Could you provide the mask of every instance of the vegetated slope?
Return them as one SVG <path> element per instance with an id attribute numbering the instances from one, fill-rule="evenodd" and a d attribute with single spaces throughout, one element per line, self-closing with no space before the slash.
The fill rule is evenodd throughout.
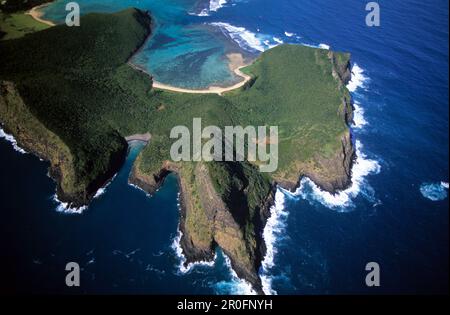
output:
<path id="1" fill-rule="evenodd" d="M 180 184 L 182 207 L 180 228 L 183 233 L 181 244 L 188 263 L 213 258 L 215 246 L 219 245 L 229 257 L 237 274 L 251 282 L 258 293 L 263 292 L 258 272 L 265 249 L 262 233 L 273 199 L 275 181 L 292 189 L 301 175 L 308 175 L 330 192 L 344 187 L 350 182 L 350 168 L 353 151 L 346 122 L 351 118 L 350 96 L 344 85 L 349 78 L 349 55 L 300 46 L 284 45 L 265 52 L 254 64 L 243 70 L 254 78 L 249 84 L 224 96 L 175 93 L 152 89 L 151 78 L 127 65 L 129 58 L 142 44 L 150 32 L 151 22 L 149 15 L 134 9 L 112 14 L 90 14 L 82 17 L 81 26 L 71 28 L 61 25 L 17 39 L 0 42 L 0 77 L 1 85 L 0 120 L 6 129 L 13 133 L 21 144 L 51 162 L 52 175 L 58 182 L 58 197 L 77 206 L 86 205 L 95 193 L 120 167 L 126 155 L 127 144 L 123 137 L 131 134 L 150 132 L 153 139 L 136 160 L 130 180 L 153 194 L 169 172 L 177 172 Z M 260 174 L 258 167 L 247 162 L 172 162 L 169 155 L 172 141 L 169 137 L 172 127 L 182 125 L 191 128 L 195 117 L 201 117 L 203 126 L 252 125 L 280 126 L 279 169 L 273 174 Z M 44 135 L 49 141 L 40 140 L 37 135 Z"/>
<path id="2" fill-rule="evenodd" d="M 49 26 L 38 21 L 36 21 L 32 16 L 28 15 L 23 12 L 13 13 L 5 13 L 0 11 L 0 39 L 4 40 L 22 37 L 24 35 L 49 28 Z"/>
<path id="3" fill-rule="evenodd" d="M 25 11 L 30 9 L 36 6 L 47 3 L 52 1 L 54 0 L 5 0 L 1 2 L 0 6 L 0 10 L 7 13 L 11 13 L 21 11 Z"/>
<path id="4" fill-rule="evenodd" d="M 151 80 L 143 75 L 134 73 L 125 63 L 135 50 L 139 48 L 149 33 L 150 18 L 145 14 L 136 10 L 128 10 L 116 14 L 108 15 L 94 14 L 84 17 L 80 27 L 58 26 L 14 40 L 5 41 L 0 44 L 0 80 L 5 81 L 13 81 L 32 114 L 45 126 L 60 137 L 63 142 L 69 147 L 74 159 L 75 177 L 70 179 L 71 184 L 60 192 L 60 199 L 79 205 L 86 204 L 95 192 L 120 165 L 126 153 L 127 145 L 120 133 L 118 124 L 112 118 L 120 113 L 125 117 L 130 114 L 127 109 L 135 106 L 144 109 L 146 105 L 133 95 L 133 89 L 128 88 L 135 82 L 137 87 L 146 87 L 148 92 L 151 87 Z M 9 130 L 13 127 L 4 122 Z M 128 81 L 132 76 L 134 81 Z"/>

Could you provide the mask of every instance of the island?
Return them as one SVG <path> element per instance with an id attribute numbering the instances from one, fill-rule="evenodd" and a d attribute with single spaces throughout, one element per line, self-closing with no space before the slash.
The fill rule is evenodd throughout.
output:
<path id="1" fill-rule="evenodd" d="M 20 146 L 49 162 L 50 175 L 57 183 L 57 198 L 74 208 L 88 205 L 95 195 L 122 167 L 128 152 L 128 139 L 142 139 L 148 142 L 135 161 L 129 181 L 151 194 L 155 193 L 169 173 L 176 173 L 179 182 L 181 205 L 180 219 L 181 245 L 187 263 L 213 260 L 216 248 L 220 247 L 230 259 L 232 267 L 239 277 L 249 282 L 257 293 L 263 293 L 259 272 L 265 252 L 263 233 L 278 186 L 295 191 L 301 178 L 307 176 L 323 189 L 334 193 L 351 185 L 351 170 L 355 155 L 349 125 L 352 119 L 352 99 L 345 85 L 351 78 L 349 54 L 296 45 L 281 45 L 264 52 L 250 65 L 238 68 L 245 82 L 231 89 L 202 93 L 170 90 L 153 82 L 152 76 L 130 64 L 130 60 L 152 33 L 152 19 L 149 13 L 134 9 L 128 9 L 117 13 L 107 14 L 92 13 L 82 17 L 81 26 L 72 28 L 58 25 L 17 38 L 0 42 L 0 121 L 3 129 L 15 137 Z M 177 125 L 191 126 L 195 117 L 201 117 L 203 124 L 222 127 L 232 125 L 279 126 L 279 167 L 274 173 L 261 173 L 255 162 L 173 162 L 170 158 L 170 130 Z"/>

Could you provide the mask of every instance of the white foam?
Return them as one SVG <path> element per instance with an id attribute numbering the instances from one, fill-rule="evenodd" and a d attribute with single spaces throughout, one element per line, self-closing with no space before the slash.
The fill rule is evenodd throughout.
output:
<path id="1" fill-rule="evenodd" d="M 330 46 L 326 44 L 321 43 L 321 44 L 318 45 L 305 43 L 301 43 L 302 47 L 303 46 L 314 48 L 329 50 L 330 48 Z M 297 36 L 296 38 L 298 39 L 302 38 Z"/>
<path id="2" fill-rule="evenodd" d="M 7 133 L 3 130 L 1 126 L 0 127 L 0 138 L 4 138 L 7 141 L 11 143 L 15 151 L 16 151 L 23 154 L 27 154 L 29 152 L 27 152 L 17 144 L 17 142 L 13 135 Z"/>
<path id="3" fill-rule="evenodd" d="M 360 141 L 356 140 L 355 142 L 357 158 L 352 168 L 352 183 L 349 188 L 334 195 L 322 190 L 308 178 L 303 178 L 294 196 L 298 196 L 311 202 L 319 202 L 329 208 L 343 211 L 354 206 L 352 199 L 362 193 L 364 197 L 375 204 L 379 204 L 380 200 L 375 200 L 373 188 L 366 181 L 366 176 L 380 173 L 381 167 L 378 161 L 370 159 L 363 153 L 363 147 Z M 352 78 L 347 87 L 350 92 L 355 92 L 357 89 L 365 87 L 365 83 L 369 80 L 364 74 L 364 70 L 355 63 L 352 68 Z M 361 129 L 368 124 L 364 117 L 364 110 L 358 102 L 355 102 L 354 121 L 351 127 L 355 129 Z"/>
<path id="4" fill-rule="evenodd" d="M 369 123 L 365 120 L 364 115 L 364 110 L 361 106 L 356 100 L 353 105 L 354 106 L 353 117 L 353 123 L 352 127 L 356 129 L 361 129 L 367 125 Z"/>
<path id="5" fill-rule="evenodd" d="M 179 227 L 178 228 L 177 234 L 172 243 L 171 248 L 175 251 L 176 255 L 179 259 L 178 269 L 181 274 L 185 274 L 191 272 L 194 267 L 199 266 L 205 266 L 210 267 L 214 266 L 217 257 L 216 253 L 212 261 L 202 261 L 190 263 L 185 267 L 186 258 L 183 253 L 181 245 L 181 240 L 183 235 Z M 177 205 L 180 211 L 180 201 L 181 195 L 179 192 L 177 198 L 178 202 Z"/>
<path id="6" fill-rule="evenodd" d="M 440 201 L 446 199 L 448 194 L 447 189 L 448 191 L 448 183 L 440 182 L 442 183 L 423 183 L 420 187 L 420 191 L 423 196 L 428 199 L 432 201 Z"/>
<path id="7" fill-rule="evenodd" d="M 289 37 L 293 37 L 295 34 L 296 33 L 291 33 L 286 31 L 285 33 L 284 31 L 285 36 Z"/>
<path id="8" fill-rule="evenodd" d="M 220 9 L 223 8 L 224 5 L 227 4 L 227 0 L 210 0 L 209 5 L 207 8 L 202 9 L 200 13 L 197 14 L 192 12 L 187 13 L 190 15 L 194 15 L 202 17 L 210 16 L 211 11 L 212 12 L 216 12 Z"/>
<path id="9" fill-rule="evenodd" d="M 151 195 L 146 191 L 137 185 L 134 184 L 130 182 L 128 182 L 128 185 L 142 192 L 147 196 L 145 197 L 151 197 Z"/>
<path id="10" fill-rule="evenodd" d="M 277 189 L 275 196 L 275 201 L 270 210 L 270 216 L 267 221 L 263 233 L 263 237 L 266 247 L 266 254 L 262 262 L 262 269 L 260 277 L 263 285 L 263 290 L 266 295 L 273 295 L 278 293 L 272 289 L 272 280 L 270 276 L 270 271 L 274 266 L 274 260 L 277 250 L 275 246 L 276 242 L 282 237 L 285 231 L 288 214 L 287 210 L 285 208 L 285 195 L 281 189 Z"/>
<path id="11" fill-rule="evenodd" d="M 276 43 L 281 44 L 285 43 L 279 38 L 275 37 L 273 37 L 273 38 L 273 39 Z"/>
<path id="12" fill-rule="evenodd" d="M 229 37 L 235 42 L 243 49 L 252 52 L 263 52 L 268 49 L 275 47 L 284 43 L 283 40 L 278 37 L 271 36 L 266 34 L 259 33 L 260 29 L 257 29 L 257 33 L 252 32 L 243 27 L 235 26 L 228 23 L 220 22 L 209 23 L 210 25 L 217 27 L 223 32 L 225 36 Z"/>
<path id="13" fill-rule="evenodd" d="M 202 266 L 213 267 L 215 263 L 217 257 L 216 253 L 212 261 L 202 261 L 191 263 L 189 263 L 186 267 L 185 265 L 186 259 L 183 253 L 183 251 L 180 243 L 183 235 L 179 228 L 177 234 L 172 243 L 171 248 L 175 251 L 176 255 L 179 259 L 179 263 L 177 267 L 180 273 L 184 274 L 188 273 L 192 271 L 194 267 L 198 266 Z"/>
<path id="14" fill-rule="evenodd" d="M 290 194 L 294 197 L 300 197 L 311 202 L 311 203 L 318 202 L 331 209 L 341 211 L 345 211 L 354 207 L 353 199 L 361 193 L 368 200 L 374 203 L 379 203 L 379 201 L 375 199 L 373 190 L 366 180 L 366 176 L 380 173 L 381 167 L 378 161 L 370 159 L 361 151 L 363 147 L 360 141 L 356 140 L 356 150 L 357 158 L 352 167 L 352 184 L 348 189 L 332 194 L 319 188 L 313 181 L 306 177 L 301 180 L 300 186 L 294 194 Z"/>
<path id="15" fill-rule="evenodd" d="M 270 216 L 267 221 L 263 232 L 263 236 L 266 246 L 266 254 L 262 263 L 263 268 L 267 271 L 274 266 L 274 257 L 276 253 L 276 249 L 274 245 L 278 237 L 279 237 L 284 233 L 285 225 L 288 215 L 288 213 L 285 209 L 285 196 L 283 192 L 278 188 L 275 195 L 275 201 L 274 205 L 270 208 Z"/>
<path id="16" fill-rule="evenodd" d="M 211 25 L 218 27 L 225 33 L 242 48 L 248 50 L 254 50 L 262 52 L 266 49 L 265 48 L 262 42 L 256 35 L 256 34 L 249 31 L 243 27 L 234 26 L 228 23 L 219 22 L 211 23 Z"/>
<path id="17" fill-rule="evenodd" d="M 220 9 L 227 3 L 227 0 L 210 0 L 209 9 L 209 11 L 217 12 Z"/>
<path id="18" fill-rule="evenodd" d="M 365 88 L 365 85 L 369 78 L 365 76 L 364 72 L 365 71 L 361 68 L 355 63 L 353 66 L 351 71 L 352 73 L 351 81 L 347 84 L 347 87 L 350 92 L 354 92 L 358 89 L 361 88 Z"/>
<path id="19" fill-rule="evenodd" d="M 222 281 L 215 284 L 215 287 L 218 294 L 235 295 L 256 295 L 256 293 L 253 289 L 251 284 L 244 280 L 239 278 L 233 269 L 229 258 L 224 252 L 223 254 L 227 268 L 228 267 L 231 277 L 231 281 Z"/>
<path id="20" fill-rule="evenodd" d="M 96 193 L 93 198 L 96 199 L 103 195 L 106 191 L 109 185 L 113 182 L 117 175 L 116 173 L 111 179 L 111 180 L 106 183 L 103 188 L 98 189 Z"/>
<path id="21" fill-rule="evenodd" d="M 196 14 L 192 13 L 193 14 L 189 13 L 192 15 L 195 15 L 203 17 L 208 16 L 209 16 L 209 10 L 207 9 L 203 9 L 200 13 Z"/>
<path id="22" fill-rule="evenodd" d="M 70 207 L 70 204 L 68 203 L 63 202 L 59 200 L 56 193 L 55 193 L 53 197 L 53 200 L 58 204 L 56 210 L 58 212 L 66 214 L 72 214 L 70 215 L 77 214 L 81 214 L 89 207 L 85 206 L 84 206 L 77 208 Z"/>
<path id="23" fill-rule="evenodd" d="M 277 293 L 272 287 L 272 277 L 268 275 L 260 275 L 261 280 L 262 284 L 262 289 L 265 295 L 277 295 Z"/>

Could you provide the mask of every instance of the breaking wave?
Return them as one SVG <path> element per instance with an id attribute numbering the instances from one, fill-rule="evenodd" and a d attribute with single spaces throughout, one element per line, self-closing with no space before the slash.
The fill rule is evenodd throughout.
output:
<path id="1" fill-rule="evenodd" d="M 351 80 L 347 85 L 347 87 L 350 92 L 355 92 L 357 89 L 366 87 L 366 83 L 369 79 L 365 76 L 364 72 L 365 71 L 361 68 L 355 63 L 352 68 L 351 73 L 352 71 L 352 76 Z"/>
<path id="2" fill-rule="evenodd" d="M 211 11 L 217 12 L 215 11 L 217 11 L 224 6 L 227 2 L 227 0 L 210 0 L 209 9 Z"/>
<path id="3" fill-rule="evenodd" d="M 328 192 L 323 190 L 314 183 L 313 181 L 306 177 L 301 180 L 299 188 L 293 194 L 286 192 L 293 197 L 300 197 L 303 199 L 307 200 L 311 203 L 318 202 L 331 209 L 340 211 L 341 212 L 354 208 L 353 199 L 361 193 L 366 199 L 375 204 L 380 203 L 375 197 L 373 188 L 369 185 L 366 179 L 366 176 L 372 174 L 379 174 L 381 167 L 378 161 L 370 159 L 361 151 L 363 147 L 360 141 L 356 140 L 356 150 L 357 158 L 352 168 L 352 185 L 347 189 L 334 194 Z"/>
<path id="4" fill-rule="evenodd" d="M 352 168 L 352 183 L 349 188 L 334 195 L 319 188 L 313 181 L 306 177 L 301 180 L 300 185 L 296 192 L 292 193 L 281 188 L 278 188 L 275 196 L 275 203 L 271 210 L 271 215 L 267 222 L 263 235 L 267 250 L 266 255 L 263 260 L 260 275 L 262 282 L 264 294 L 274 294 L 278 293 L 272 287 L 272 283 L 274 276 L 270 272 L 274 265 L 274 259 L 277 253 L 275 245 L 283 237 L 286 226 L 289 213 L 285 208 L 286 198 L 301 198 L 311 203 L 319 203 L 333 210 L 344 212 L 355 207 L 353 199 L 360 194 L 375 206 L 381 203 L 376 199 L 374 190 L 367 181 L 366 177 L 371 174 L 377 174 L 382 170 L 379 162 L 373 159 L 369 159 L 363 151 L 363 144 L 357 139 L 355 143 L 357 158 Z M 364 71 L 356 64 L 352 68 L 352 79 L 347 86 L 351 92 L 355 92 L 358 88 L 364 88 L 368 78 L 364 75 Z M 354 102 L 354 119 L 351 128 L 357 130 L 364 128 L 368 123 L 364 117 L 364 109 L 358 102 Z"/>
<path id="5" fill-rule="evenodd" d="M 106 194 L 107 189 L 114 180 L 116 178 L 117 174 L 113 176 L 110 181 L 107 182 L 102 188 L 98 189 L 96 193 L 93 198 L 96 199 L 103 195 L 105 192 Z"/>
<path id="6" fill-rule="evenodd" d="M 439 183 L 423 183 L 420 187 L 420 191 L 423 196 L 428 199 L 432 201 L 441 201 L 446 199 L 448 195 L 448 192 L 449 186 L 448 182 L 441 182 Z"/>
<path id="7" fill-rule="evenodd" d="M 227 4 L 227 0 L 210 0 L 209 5 L 209 6 L 201 10 L 201 12 L 197 14 L 193 13 L 189 13 L 192 15 L 203 16 L 209 16 L 211 12 L 216 12 L 220 9 L 225 5 Z"/>
<path id="8" fill-rule="evenodd" d="M 182 274 L 185 274 L 191 272 L 194 267 L 199 266 L 205 266 L 210 267 L 214 266 L 217 256 L 218 255 L 215 255 L 213 260 L 211 261 L 202 261 L 198 262 L 190 263 L 186 266 L 185 265 L 186 259 L 183 253 L 183 251 L 180 243 L 181 241 L 182 235 L 183 235 L 180 229 L 178 229 L 177 235 L 174 239 L 171 246 L 179 260 L 179 262 L 177 266 L 177 270 Z"/>
<path id="9" fill-rule="evenodd" d="M 275 196 L 275 202 L 270 211 L 270 215 L 263 232 L 263 236 L 266 247 L 266 254 L 262 262 L 262 268 L 260 276 L 262 281 L 263 289 L 264 293 L 268 295 L 276 294 L 277 293 L 272 287 L 272 280 L 269 274 L 272 267 L 274 267 L 274 258 L 277 252 L 275 244 L 282 236 L 285 230 L 287 218 L 289 213 L 285 208 L 285 194 L 281 189 L 277 189 Z"/>
<path id="10" fill-rule="evenodd" d="M 300 45 L 313 48 L 318 48 L 328 50 L 330 49 L 330 45 L 328 45 L 323 43 L 317 44 L 319 45 L 314 44 L 302 43 L 300 43 Z"/>
<path id="11" fill-rule="evenodd" d="M 0 138 L 2 138 L 11 143 L 15 151 L 16 151 L 23 154 L 27 154 L 27 152 L 17 144 L 17 142 L 13 135 L 7 133 L 3 130 L 1 126 L 0 127 Z"/>
<path id="12" fill-rule="evenodd" d="M 73 215 L 76 214 L 82 214 L 87 208 L 88 210 L 88 206 L 84 206 L 76 208 L 70 206 L 70 203 L 60 201 L 57 196 L 57 193 L 55 193 L 52 198 L 55 203 L 57 203 L 56 211 L 60 213 Z M 107 189 L 112 182 L 113 182 L 117 175 L 116 173 L 102 188 L 101 188 L 97 190 L 96 194 L 94 195 L 93 199 L 97 199 L 106 193 Z"/>
<path id="13" fill-rule="evenodd" d="M 353 105 L 354 106 L 353 117 L 353 123 L 352 127 L 355 129 L 361 129 L 365 127 L 368 123 L 365 119 L 364 114 L 364 110 L 361 106 L 356 100 Z"/>
<path id="14" fill-rule="evenodd" d="M 256 292 L 252 288 L 251 284 L 244 280 L 239 278 L 231 266 L 231 262 L 228 256 L 223 252 L 225 263 L 231 275 L 231 281 L 221 281 L 215 284 L 214 285 L 215 290 L 218 294 L 233 295 L 256 295 Z"/>
<path id="15" fill-rule="evenodd" d="M 134 184 L 128 181 L 128 185 L 142 192 L 147 196 L 145 197 L 151 197 L 151 195 L 146 191 L 137 185 Z"/>
<path id="16" fill-rule="evenodd" d="M 83 213 L 88 207 L 87 206 L 83 206 L 78 208 L 70 207 L 70 204 L 68 203 L 63 202 L 59 200 L 56 193 L 53 196 L 53 201 L 57 203 L 56 211 L 65 214 L 74 215 L 78 215 Z"/>
<path id="17" fill-rule="evenodd" d="M 378 174 L 381 170 L 381 166 L 377 160 L 371 159 L 363 152 L 363 145 L 359 140 L 355 140 L 355 147 L 357 157 L 353 165 L 351 178 L 352 182 L 351 186 L 347 189 L 334 194 L 324 191 L 308 178 L 303 178 L 297 191 L 293 194 L 287 193 L 294 197 L 299 197 L 313 203 L 318 202 L 331 209 L 343 212 L 355 207 L 353 200 L 360 194 L 367 200 L 375 205 L 381 202 L 375 198 L 375 192 L 365 178 L 369 175 Z M 355 63 L 352 68 L 352 78 L 347 87 L 350 92 L 356 92 L 358 89 L 366 87 L 366 83 L 369 79 L 364 75 L 364 70 Z M 351 128 L 355 130 L 361 129 L 368 124 L 364 117 L 364 110 L 358 102 L 354 102 L 354 120 Z"/>
<path id="18" fill-rule="evenodd" d="M 234 26 L 228 23 L 220 22 L 215 22 L 210 24 L 211 25 L 219 28 L 226 37 L 228 37 L 236 43 L 243 49 L 250 52 L 263 52 L 268 49 L 272 48 L 283 43 L 283 42 L 280 38 L 258 33 L 258 34 L 252 32 L 243 27 Z"/>
<path id="19" fill-rule="evenodd" d="M 210 267 L 214 266 L 217 257 L 216 253 L 212 261 L 202 261 L 198 262 L 190 263 L 185 267 L 186 258 L 183 253 L 181 242 L 180 244 L 183 234 L 178 226 L 177 234 L 172 243 L 171 247 L 174 251 L 179 261 L 177 268 L 180 273 L 183 274 L 189 273 L 194 267 L 199 266 L 205 266 Z M 180 192 L 177 198 L 178 202 L 177 205 L 180 210 L 180 201 Z"/>

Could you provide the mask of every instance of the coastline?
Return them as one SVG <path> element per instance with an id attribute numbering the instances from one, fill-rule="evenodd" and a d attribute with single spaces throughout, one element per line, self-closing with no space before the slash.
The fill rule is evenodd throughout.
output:
<path id="1" fill-rule="evenodd" d="M 126 142 L 139 141 L 147 143 L 150 142 L 151 138 L 152 137 L 150 133 L 147 133 L 143 134 L 136 134 L 125 137 Z"/>
<path id="2" fill-rule="evenodd" d="M 42 4 L 32 8 L 32 9 L 25 13 L 26 15 L 30 15 L 32 18 L 41 23 L 45 24 L 49 26 L 55 26 L 56 24 L 51 21 L 43 19 L 42 17 L 43 15 L 42 9 L 50 5 L 51 3 L 52 2 L 48 3 Z"/>
<path id="3" fill-rule="evenodd" d="M 272 195 L 266 198 L 265 206 L 260 208 L 261 212 L 256 226 L 257 236 L 256 242 L 259 246 L 256 246 L 257 252 L 250 251 L 248 257 L 244 255 L 233 255 L 232 249 L 239 247 L 233 245 L 235 240 L 246 245 L 245 241 L 245 237 L 241 237 L 240 233 L 242 228 L 234 219 L 231 210 L 224 206 L 220 212 L 221 217 L 217 219 L 215 215 L 213 220 L 215 228 L 218 221 L 217 227 L 225 226 L 232 227 L 232 231 L 227 230 L 221 231 L 218 239 L 214 239 L 224 252 L 230 259 L 232 268 L 240 278 L 245 279 L 250 282 L 260 295 L 264 293 L 261 279 L 258 274 L 262 262 L 267 254 L 267 245 L 265 240 L 262 236 L 268 219 L 272 214 L 270 210 L 274 203 Z M 168 86 L 172 91 L 188 93 L 212 93 L 221 95 L 224 92 L 233 90 L 245 85 L 245 83 L 252 78 L 239 70 L 244 68 L 242 54 L 231 54 L 226 56 L 230 59 L 229 67 L 237 74 L 244 77 L 244 81 L 227 88 L 210 87 L 208 90 L 199 90 L 179 89 Z M 130 179 L 130 183 L 140 186 L 150 180 L 148 184 L 149 189 L 156 188 L 162 184 L 167 172 L 177 172 L 168 168 L 162 172 L 156 177 L 146 176 L 134 182 Z M 187 261 L 202 261 L 198 257 L 199 249 L 192 243 L 182 242 L 182 247 Z M 127 137 L 125 140 L 130 141 L 134 139 L 148 139 L 149 135 L 135 135 Z M 189 198 L 181 199 L 181 207 L 186 213 L 190 210 L 183 201 Z M 348 154 L 347 150 L 344 150 L 344 161 L 353 154 Z M 209 195 L 218 200 L 217 196 L 217 192 L 213 191 Z M 189 233 L 184 226 L 184 241 Z M 210 252 L 200 252 L 200 258 L 202 258 Z M 202 187 L 212 187 L 214 186 L 210 183 Z M 183 192 L 183 184 L 180 184 L 181 192 Z M 133 172 L 133 176 L 137 177 L 137 173 Z M 351 117 L 349 112 L 345 117 Z M 139 170 L 133 166 L 133 171 Z M 337 160 L 342 161 L 340 155 Z M 345 172 L 347 176 L 348 179 L 349 172 Z M 181 216 L 184 221 L 186 216 Z M 351 145 L 351 141 L 347 141 L 347 143 Z M 154 181 L 157 185 L 151 185 Z M 345 76 L 339 76 L 340 79 Z"/>
<path id="4" fill-rule="evenodd" d="M 244 58 L 241 53 L 231 53 L 227 55 L 229 62 L 229 66 L 230 70 L 234 72 L 236 76 L 243 78 L 243 80 L 231 86 L 227 87 L 211 86 L 206 89 L 191 89 L 175 87 L 170 85 L 161 83 L 153 80 L 153 88 L 163 90 L 180 93 L 195 94 L 217 94 L 221 96 L 224 93 L 232 91 L 241 88 L 251 80 L 251 76 L 247 75 L 240 70 L 250 65 L 244 62 Z M 153 76 L 145 70 L 138 66 L 134 64 L 131 61 L 127 63 L 135 69 L 144 73 L 151 77 Z"/>

